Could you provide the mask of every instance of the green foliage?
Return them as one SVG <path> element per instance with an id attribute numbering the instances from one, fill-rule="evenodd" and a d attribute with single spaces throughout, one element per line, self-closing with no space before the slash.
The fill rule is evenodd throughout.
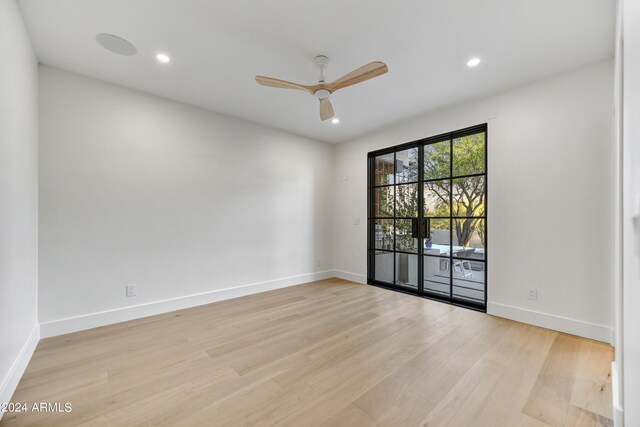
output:
<path id="1" fill-rule="evenodd" d="M 480 133 L 459 138 L 453 139 L 453 176 L 468 175 L 485 172 L 485 133 Z"/>
<path id="2" fill-rule="evenodd" d="M 418 217 L 418 184 L 406 184 L 396 186 L 396 217 Z"/>
<path id="3" fill-rule="evenodd" d="M 448 178 L 450 175 L 450 141 L 439 142 L 424 146 L 424 179 L 427 180 L 444 178 Z"/>
<path id="4" fill-rule="evenodd" d="M 454 176 L 470 175 L 485 172 L 484 132 L 454 139 L 451 143 L 447 141 L 440 142 L 426 146 L 424 151 L 425 159 L 424 179 L 440 179 L 449 177 L 449 172 L 451 167 Z M 457 179 L 430 181 L 426 183 L 426 190 L 437 196 L 437 201 L 434 211 L 430 216 L 448 216 L 450 205 L 452 215 L 462 217 L 476 217 L 484 214 L 485 202 L 485 180 L 483 176 Z M 482 222 L 475 218 L 466 218 L 454 220 L 454 227 L 459 246 L 467 246 L 473 234 Z M 443 229 L 445 224 L 437 223 L 436 229 Z M 451 160 L 451 148 L 453 148 L 453 159 Z"/>
<path id="5" fill-rule="evenodd" d="M 426 145 L 424 149 L 424 161 L 425 197 L 427 193 L 434 198 L 425 209 L 425 216 L 434 217 L 448 217 L 450 213 L 455 217 L 463 217 L 452 221 L 459 245 L 467 246 L 476 230 L 484 244 L 485 239 L 484 222 L 475 217 L 484 215 L 485 205 L 485 177 L 451 178 L 451 170 L 454 177 L 485 173 L 485 133 L 478 133 L 462 137 Z M 418 217 L 418 184 L 401 184 L 418 181 L 418 148 L 413 148 L 401 156 L 405 158 L 402 169 L 395 172 L 396 186 L 375 189 L 376 216 L 393 216 L 395 203 L 395 217 Z M 448 225 L 443 221 L 432 221 L 432 229 L 447 229 Z M 384 172 L 393 169 L 380 163 L 375 170 L 381 169 L 380 180 L 384 180 Z"/>

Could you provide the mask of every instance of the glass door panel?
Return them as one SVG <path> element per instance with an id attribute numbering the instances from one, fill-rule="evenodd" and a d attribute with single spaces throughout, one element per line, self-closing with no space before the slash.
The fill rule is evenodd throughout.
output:
<path id="1" fill-rule="evenodd" d="M 404 184 L 395 186 L 395 207 L 396 211 L 395 214 L 396 218 L 418 217 L 418 184 Z"/>
<path id="2" fill-rule="evenodd" d="M 466 218 L 462 219 L 456 219 L 453 221 L 454 225 L 454 234 L 453 257 L 473 259 L 484 261 L 485 257 L 484 242 L 486 238 L 485 228 L 485 220 L 478 218 Z"/>
<path id="3" fill-rule="evenodd" d="M 453 180 L 452 192 L 452 206 L 453 216 L 458 217 L 480 217 L 484 216 L 485 204 L 485 176 L 473 176 L 464 178 L 457 178 Z"/>
<path id="4" fill-rule="evenodd" d="M 396 251 L 418 253 L 418 219 L 396 219 L 396 234 L 395 238 L 396 242 Z"/>
<path id="5" fill-rule="evenodd" d="M 424 217 L 449 217 L 451 212 L 450 208 L 451 200 L 451 180 L 440 180 L 430 181 L 424 184 L 423 185 L 424 202 L 423 213 Z"/>
<path id="6" fill-rule="evenodd" d="M 395 285 L 400 288 L 418 289 L 418 255 L 419 250 L 418 237 L 419 194 L 418 190 L 419 172 L 419 151 L 418 146 L 408 149 L 395 152 L 396 183 L 395 190 L 395 217 L 396 243 L 395 252 Z"/>
<path id="7" fill-rule="evenodd" d="M 403 183 L 418 182 L 419 178 L 418 174 L 419 160 L 419 151 L 417 146 L 406 150 L 396 152 L 396 170 L 397 168 L 396 179 L 397 183 Z"/>
<path id="8" fill-rule="evenodd" d="M 428 232 L 423 240 L 424 244 L 424 255 L 439 256 L 449 257 L 451 250 L 451 221 L 449 218 L 445 219 L 432 219 L 430 218 L 425 221 L 427 225 Z"/>
<path id="9" fill-rule="evenodd" d="M 394 178 L 394 153 L 379 156 L 375 157 L 374 164 L 374 177 L 375 185 L 391 185 L 395 183 Z"/>
<path id="10" fill-rule="evenodd" d="M 417 291 L 418 285 L 418 256 L 404 253 L 396 253 L 396 279 L 395 284 L 402 288 L 411 288 Z"/>
<path id="11" fill-rule="evenodd" d="M 394 278 L 394 252 L 379 251 L 375 251 L 375 260 L 374 264 L 375 266 L 374 279 L 383 282 L 391 284 Z"/>
<path id="12" fill-rule="evenodd" d="M 485 173 L 485 132 L 480 132 L 458 137 L 453 139 L 452 144 L 453 156 L 451 176 L 462 176 L 476 174 L 481 174 Z"/>
<path id="13" fill-rule="evenodd" d="M 449 262 L 448 258 L 436 257 L 426 255 L 424 258 L 423 264 L 424 268 L 423 286 L 424 292 L 449 297 L 451 292 L 450 283 Z"/>
<path id="14" fill-rule="evenodd" d="M 374 219 L 374 248 L 383 250 L 392 251 L 394 250 L 395 237 L 394 224 L 393 219 Z"/>
<path id="15" fill-rule="evenodd" d="M 451 176 L 450 169 L 450 157 L 451 143 L 448 139 L 443 141 L 431 143 L 423 147 L 424 151 L 424 176 L 423 180 L 430 180 L 434 179 L 447 178 Z"/>
<path id="16" fill-rule="evenodd" d="M 394 215 L 394 202 L 395 198 L 394 193 L 394 186 L 384 186 L 386 187 L 374 188 L 374 207 L 373 205 L 374 212 L 374 217 L 383 217 L 392 218 Z"/>
<path id="17" fill-rule="evenodd" d="M 452 297 L 476 303 L 484 303 L 485 277 L 485 263 L 480 261 L 459 259 L 453 258 L 452 285 Z"/>

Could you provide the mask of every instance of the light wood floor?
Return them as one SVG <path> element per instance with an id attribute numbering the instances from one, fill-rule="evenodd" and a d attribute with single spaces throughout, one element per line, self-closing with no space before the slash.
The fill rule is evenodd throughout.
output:
<path id="1" fill-rule="evenodd" d="M 39 413 L 5 414 L 0 425 L 65 426 L 319 426 L 494 426 L 576 426 L 611 425 L 610 363 L 614 353 L 608 345 L 374 287 L 332 279 L 48 339 L 41 340 L 12 401 L 17 402 L 71 402 L 73 409 L 70 413 Z"/>

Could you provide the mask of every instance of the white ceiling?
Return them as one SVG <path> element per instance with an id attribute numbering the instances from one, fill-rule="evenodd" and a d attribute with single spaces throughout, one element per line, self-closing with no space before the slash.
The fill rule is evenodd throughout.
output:
<path id="1" fill-rule="evenodd" d="M 20 5 L 39 58 L 42 63 L 321 140 L 339 143 L 428 110 L 501 90 L 613 56 L 614 0 L 605 0 L 287 0 L 20 0 Z M 332 104 L 342 124 L 336 126 L 319 120 L 318 101 L 304 92 L 261 87 L 253 81 L 256 73 L 306 84 L 316 84 L 317 73 L 311 59 L 319 53 L 331 57 L 326 79 L 332 80 L 374 59 L 388 63 L 390 73 L 332 94 Z M 116 55 L 100 47 L 95 40 L 96 33 L 112 33 L 133 42 L 139 54 L 129 57 Z M 173 62 L 163 66 L 154 59 L 157 51 L 168 52 Z M 484 61 L 475 69 L 466 68 L 466 60 L 477 55 Z"/>

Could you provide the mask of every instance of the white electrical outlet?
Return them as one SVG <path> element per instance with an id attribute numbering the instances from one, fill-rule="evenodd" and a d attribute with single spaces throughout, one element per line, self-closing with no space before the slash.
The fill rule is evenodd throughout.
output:
<path id="1" fill-rule="evenodd" d="M 319 259 L 315 261 L 315 266 L 318 268 L 322 267 L 320 266 L 322 265 L 320 260 Z"/>
<path id="2" fill-rule="evenodd" d="M 126 287 L 126 297 L 132 297 L 137 296 L 137 285 L 135 284 L 127 284 Z"/>
<path id="3" fill-rule="evenodd" d="M 535 288 L 530 288 L 528 292 L 528 294 L 527 298 L 531 300 L 537 300 L 537 289 Z"/>
<path id="4" fill-rule="evenodd" d="M 353 222 L 354 225 L 360 225 L 360 218 L 355 218 Z"/>

